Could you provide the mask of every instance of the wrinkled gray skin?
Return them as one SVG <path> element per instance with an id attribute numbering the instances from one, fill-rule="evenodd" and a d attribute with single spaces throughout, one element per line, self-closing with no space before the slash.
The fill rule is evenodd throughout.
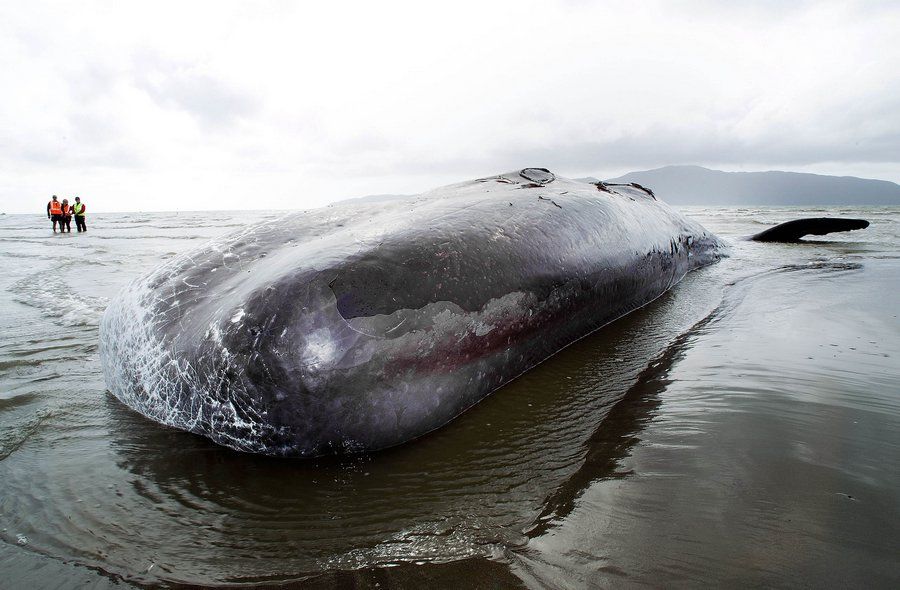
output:
<path id="1" fill-rule="evenodd" d="M 101 323 L 101 358 L 108 388 L 125 404 L 163 424 L 200 434 L 233 449 L 282 456 L 306 456 L 380 449 L 414 439 L 446 423 L 495 390 L 574 341 L 659 297 L 691 270 L 719 259 L 725 244 L 696 223 L 680 215 L 640 187 L 583 183 L 556 177 L 540 168 L 458 184 L 404 200 L 339 206 L 292 214 L 212 243 L 172 261 L 129 285 L 110 305 Z"/>

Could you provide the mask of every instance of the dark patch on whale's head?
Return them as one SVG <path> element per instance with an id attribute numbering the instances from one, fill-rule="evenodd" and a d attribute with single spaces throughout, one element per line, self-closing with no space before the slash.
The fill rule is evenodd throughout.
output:
<path id="1" fill-rule="evenodd" d="M 556 176 L 546 168 L 524 168 L 519 173 L 522 177 L 530 181 L 539 185 L 545 185 L 554 181 Z"/>

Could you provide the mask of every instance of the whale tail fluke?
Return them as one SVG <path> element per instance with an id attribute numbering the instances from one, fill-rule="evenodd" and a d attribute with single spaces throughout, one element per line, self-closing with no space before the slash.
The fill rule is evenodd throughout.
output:
<path id="1" fill-rule="evenodd" d="M 834 218 L 804 218 L 783 223 L 768 229 L 751 237 L 751 241 L 770 242 L 794 242 L 807 235 L 823 235 L 835 232 L 841 232 L 867 228 L 870 222 L 860 219 Z"/>

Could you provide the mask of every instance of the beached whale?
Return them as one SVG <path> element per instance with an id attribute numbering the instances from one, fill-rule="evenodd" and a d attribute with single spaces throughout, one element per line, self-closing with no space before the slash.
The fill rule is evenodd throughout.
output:
<path id="1" fill-rule="evenodd" d="M 282 456 L 306 456 L 380 449 L 408 441 L 443 425 L 498 388 L 576 340 L 659 297 L 692 270 L 721 258 L 726 243 L 655 198 L 651 191 L 640 186 L 582 182 L 556 177 L 545 169 L 532 168 L 441 188 L 418 196 L 378 203 L 357 203 L 293 213 L 214 242 L 171 261 L 127 286 L 111 303 L 100 324 L 101 358 L 107 386 L 122 402 L 159 423 L 200 434 L 233 449 Z"/>

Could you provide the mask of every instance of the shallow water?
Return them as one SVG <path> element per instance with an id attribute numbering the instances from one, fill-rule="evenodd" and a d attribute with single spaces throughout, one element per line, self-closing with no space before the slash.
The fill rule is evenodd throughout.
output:
<path id="1" fill-rule="evenodd" d="M 900 208 L 832 209 L 689 208 L 686 212 L 734 244 L 729 259 L 690 275 L 666 296 L 567 349 L 477 405 L 451 424 L 413 443 L 372 455 L 316 461 L 278 460 L 233 453 L 199 437 L 163 428 L 131 412 L 105 391 L 97 356 L 97 324 L 108 299 L 129 279 L 209 238 L 276 214 L 272 212 L 94 215 L 88 235 L 52 235 L 41 216 L 0 216 L 0 331 L 0 571 L 9 588 L 178 584 L 221 585 L 303 581 L 312 586 L 586 587 L 736 584 L 747 585 L 896 587 L 900 580 L 900 304 Z M 788 219 L 828 214 L 866 217 L 871 228 L 802 244 L 759 244 L 736 239 Z"/>

